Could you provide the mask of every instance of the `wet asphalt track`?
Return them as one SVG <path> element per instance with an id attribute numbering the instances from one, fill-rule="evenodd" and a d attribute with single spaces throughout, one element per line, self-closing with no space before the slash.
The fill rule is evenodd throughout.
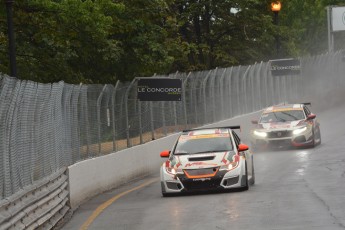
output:
<path id="1" fill-rule="evenodd" d="M 343 107 L 317 113 L 321 126 L 322 144 L 312 149 L 282 150 L 278 151 L 255 153 L 254 157 L 256 178 L 256 184 L 243 192 L 214 193 L 162 198 L 160 190 L 159 177 L 157 168 L 157 175 L 130 183 L 117 189 L 98 196 L 83 204 L 74 214 L 69 222 L 62 227 L 62 229 L 79 229 L 97 207 L 114 196 L 135 187 L 152 178 L 157 178 L 157 181 L 141 189 L 132 192 L 118 199 L 103 211 L 92 223 L 88 229 L 98 230 L 103 229 L 136 230 L 157 230 L 168 229 L 174 230 L 233 229 L 250 229 L 261 230 L 279 229 L 326 230 L 345 229 L 345 105 Z"/>

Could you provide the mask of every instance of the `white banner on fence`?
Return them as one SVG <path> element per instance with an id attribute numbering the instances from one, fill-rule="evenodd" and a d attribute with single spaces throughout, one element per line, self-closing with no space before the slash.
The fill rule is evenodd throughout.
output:
<path id="1" fill-rule="evenodd" d="M 345 7 L 332 7 L 332 30 L 333 32 L 338 31 L 344 31 L 345 29 Z"/>

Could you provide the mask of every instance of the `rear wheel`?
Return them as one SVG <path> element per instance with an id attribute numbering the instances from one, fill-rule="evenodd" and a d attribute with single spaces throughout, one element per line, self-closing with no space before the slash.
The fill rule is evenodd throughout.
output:
<path id="1" fill-rule="evenodd" d="M 247 169 L 247 162 L 245 165 L 245 172 L 244 179 L 245 177 L 244 181 L 245 179 L 245 186 L 241 189 L 244 191 L 248 190 L 249 188 L 248 174 Z"/>
<path id="2" fill-rule="evenodd" d="M 164 192 L 162 192 L 162 196 L 165 197 L 169 197 L 169 194 Z"/>
<path id="3" fill-rule="evenodd" d="M 254 162 L 252 158 L 252 172 L 251 185 L 254 185 L 255 183 L 255 175 L 254 166 Z"/>
<path id="4" fill-rule="evenodd" d="M 317 130 L 313 130 L 313 138 L 311 146 L 311 148 L 315 147 L 316 145 L 320 145 L 321 143 L 321 137 L 320 128 L 318 127 L 315 129 Z"/>
<path id="5" fill-rule="evenodd" d="M 165 186 L 164 187 L 164 182 L 161 182 L 161 186 L 162 196 L 164 197 L 168 197 L 169 195 L 170 194 L 166 193 Z"/>
<path id="6" fill-rule="evenodd" d="M 312 135 L 312 141 L 310 147 L 310 148 L 314 148 L 316 144 L 315 139 L 315 131 L 313 128 Z"/>
<path id="7" fill-rule="evenodd" d="M 318 141 L 319 139 L 318 144 L 319 146 L 321 143 L 321 134 L 319 126 L 317 129 L 318 130 L 317 134 L 318 132 Z"/>

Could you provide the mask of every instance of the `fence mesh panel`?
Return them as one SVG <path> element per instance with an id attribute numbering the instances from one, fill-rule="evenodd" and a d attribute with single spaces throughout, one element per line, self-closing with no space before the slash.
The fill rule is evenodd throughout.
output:
<path id="1" fill-rule="evenodd" d="M 138 101 L 137 96 L 137 78 L 131 82 L 118 82 L 114 85 L 72 85 L 61 82 L 50 84 L 44 84 L 27 81 L 23 81 L 0 74 L 0 200 L 9 196 L 64 167 L 83 160 L 107 154 L 163 137 L 175 132 L 230 118 L 261 109 L 270 105 L 285 102 L 300 102 L 306 100 L 329 103 L 334 103 L 339 99 L 345 85 L 345 66 L 341 51 L 312 57 L 301 58 L 301 75 L 275 77 L 271 75 L 269 62 L 263 62 L 248 66 L 237 66 L 197 72 L 183 73 L 176 72 L 167 76 L 153 76 L 181 79 L 183 87 L 182 92 L 182 101 Z M 332 99 L 326 102 L 325 98 Z"/>

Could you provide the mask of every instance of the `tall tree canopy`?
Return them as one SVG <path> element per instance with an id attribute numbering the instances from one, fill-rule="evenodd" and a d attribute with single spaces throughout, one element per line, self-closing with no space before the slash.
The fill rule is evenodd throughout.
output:
<path id="1" fill-rule="evenodd" d="M 22 0 L 14 2 L 13 14 L 16 45 L 18 77 L 39 82 L 54 82 L 62 80 L 69 83 L 108 83 L 115 84 L 116 80 L 128 81 L 136 77 L 146 77 L 155 74 L 167 74 L 178 71 L 190 71 L 249 64 L 262 60 L 267 61 L 275 56 L 275 38 L 279 37 L 281 44 L 280 58 L 321 53 L 327 51 L 327 32 L 326 5 L 342 5 L 343 0 L 282 0 L 282 9 L 279 15 L 280 21 L 279 25 L 274 25 L 272 13 L 270 9 L 271 0 L 97 0 Z M 0 72 L 9 74 L 6 10 L 4 2 L 0 6 Z M 336 42 L 345 38 L 344 32 L 336 35 Z M 338 42 L 337 49 L 344 48 L 343 42 Z"/>

